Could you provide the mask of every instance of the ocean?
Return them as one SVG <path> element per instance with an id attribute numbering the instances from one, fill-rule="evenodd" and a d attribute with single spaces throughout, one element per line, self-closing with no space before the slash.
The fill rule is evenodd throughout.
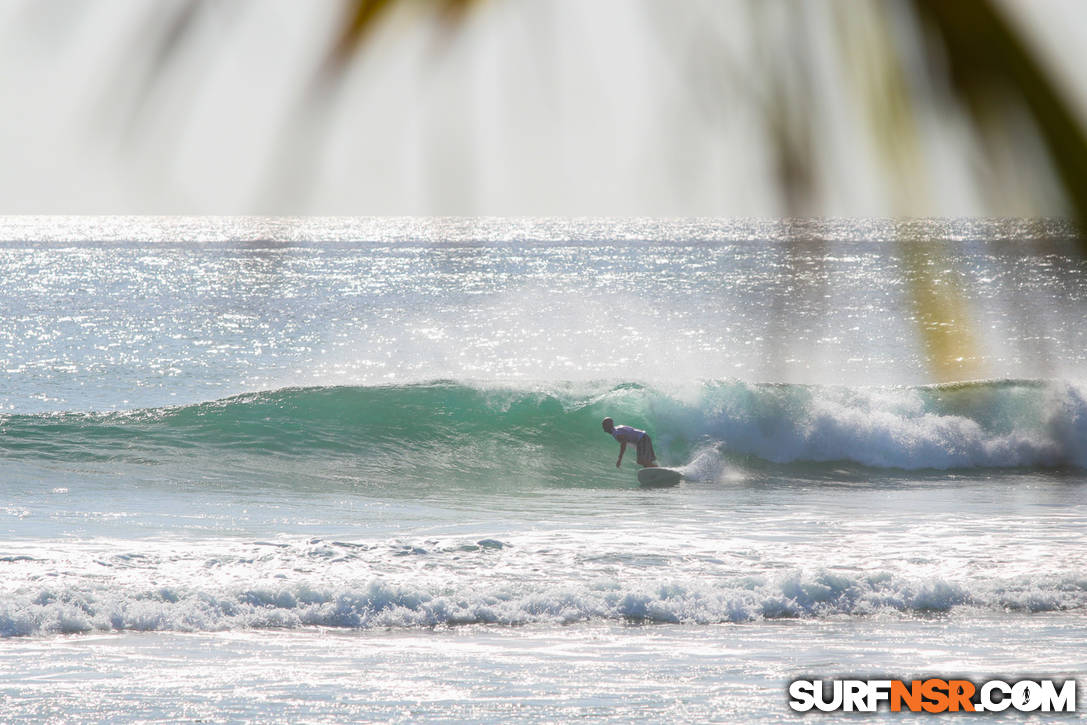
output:
<path id="1" fill-rule="evenodd" d="M 1059 220 L 377 219 L 332 218 L 0 217 L 0 711 L 6 722 L 778 722 L 795 717 L 786 689 L 795 678 L 1079 678 L 1081 702 L 1087 667 L 1087 265 L 1073 227 Z M 675 487 L 640 488 L 632 450 L 617 469 L 618 446 L 600 427 L 605 416 L 650 432 L 660 462 L 686 475 Z M 857 719 L 839 711 L 819 720 Z"/>

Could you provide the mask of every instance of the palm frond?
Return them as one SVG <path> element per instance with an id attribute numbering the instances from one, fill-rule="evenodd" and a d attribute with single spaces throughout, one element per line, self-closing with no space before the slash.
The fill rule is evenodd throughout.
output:
<path id="1" fill-rule="evenodd" d="M 989 0 L 910 0 L 939 54 L 945 59 L 954 91 L 964 102 L 975 124 L 982 130 L 1000 122 L 1014 111 L 1014 104 L 1023 103 L 1037 127 L 1062 188 L 1079 222 L 1087 224 L 1087 133 L 1063 94 L 1015 25 Z M 1087 245 L 1080 249 L 1087 254 Z"/>

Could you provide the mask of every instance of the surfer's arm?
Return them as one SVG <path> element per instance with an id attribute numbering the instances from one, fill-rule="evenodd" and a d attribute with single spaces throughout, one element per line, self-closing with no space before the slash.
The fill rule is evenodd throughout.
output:
<path id="1" fill-rule="evenodd" d="M 624 440 L 620 444 L 620 450 L 618 459 L 616 465 L 617 468 L 621 467 L 622 459 L 626 449 L 627 444 Z"/>

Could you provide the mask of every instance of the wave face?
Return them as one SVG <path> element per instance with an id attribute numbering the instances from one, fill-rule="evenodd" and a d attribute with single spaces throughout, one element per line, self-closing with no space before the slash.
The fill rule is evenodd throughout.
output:
<path id="1" fill-rule="evenodd" d="M 401 386 L 286 389 L 242 395 L 194 405 L 111 413 L 68 413 L 0 416 L 0 456 L 27 460 L 151 464 L 186 461 L 189 466 L 238 463 L 276 468 L 284 459 L 363 460 L 374 474 L 428 478 L 438 475 L 513 478 L 555 478 L 559 466 L 568 474 L 594 475 L 608 469 L 617 449 L 598 424 L 604 416 L 651 431 L 662 464 L 687 467 L 689 477 L 712 477 L 726 461 L 753 460 L 774 464 L 845 462 L 867 467 L 907 470 L 1087 466 L 1087 393 L 1077 384 L 1062 381 L 1004 380 L 917 387 L 843 387 L 710 381 L 671 392 L 634 383 L 525 390 L 445 382 Z"/>

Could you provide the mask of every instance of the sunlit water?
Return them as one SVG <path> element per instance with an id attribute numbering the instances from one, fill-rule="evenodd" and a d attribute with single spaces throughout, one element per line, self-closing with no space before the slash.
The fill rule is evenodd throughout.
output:
<path id="1" fill-rule="evenodd" d="M 959 220 L 772 223 L 703 221 L 115 219 L 10 219 L 0 225 L 0 294 L 8 323 L 0 331 L 0 529 L 0 691 L 7 719 L 381 721 L 777 721 L 789 716 L 785 687 L 793 677 L 861 674 L 1083 677 L 1087 628 L 1087 344 L 1087 268 L 1060 222 Z M 974 340 L 957 364 L 970 384 L 931 384 L 948 365 L 926 348 L 915 284 L 919 269 L 949 289 Z M 598 423 L 606 415 L 651 431 L 660 459 L 688 475 L 678 487 L 643 490 Z"/>

